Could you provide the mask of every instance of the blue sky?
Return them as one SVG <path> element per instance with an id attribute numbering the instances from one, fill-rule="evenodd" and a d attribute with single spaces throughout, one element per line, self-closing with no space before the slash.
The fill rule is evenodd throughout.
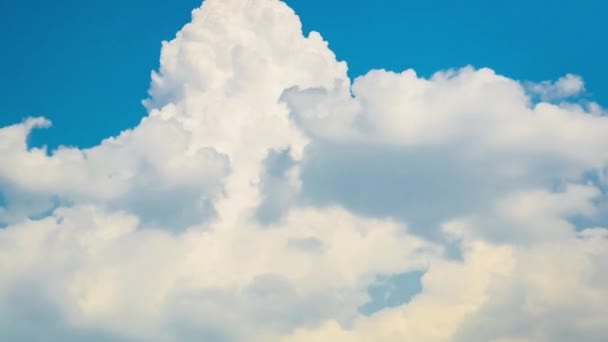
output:
<path id="1" fill-rule="evenodd" d="M 17 122 L 29 115 L 42 115 L 51 119 L 55 126 L 50 130 L 36 131 L 31 138 L 31 144 L 92 146 L 104 138 L 136 125 L 146 112 L 139 102 L 147 96 L 150 71 L 158 67 L 159 41 L 172 39 L 179 28 L 190 19 L 190 10 L 199 5 L 200 0 L 160 1 L 131 0 L 127 1 L 111 0 L 93 3 L 73 0 L 64 0 L 53 2 L 37 0 L 0 1 L 0 40 L 5 47 L 1 55 L 0 126 Z M 357 76 L 373 68 L 384 68 L 397 71 L 412 67 L 421 75 L 427 76 L 438 70 L 471 64 L 477 67 L 487 66 L 514 79 L 538 81 L 557 78 L 567 73 L 580 74 L 584 79 L 589 92 L 598 103 L 608 104 L 608 86 L 604 61 L 608 60 L 608 46 L 605 42 L 605 24 L 608 19 L 608 3 L 600 0 L 566 1 L 527 1 L 490 2 L 479 0 L 456 2 L 450 0 L 373 2 L 356 0 L 292 0 L 287 3 L 294 8 L 303 21 L 304 29 L 320 31 L 340 60 L 348 60 L 350 77 Z"/>

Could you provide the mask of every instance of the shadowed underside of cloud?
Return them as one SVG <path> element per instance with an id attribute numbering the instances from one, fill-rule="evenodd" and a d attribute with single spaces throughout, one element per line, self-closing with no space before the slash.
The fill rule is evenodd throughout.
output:
<path id="1" fill-rule="evenodd" d="M 27 138 L 32 129 L 50 127 L 48 119 L 34 118 L 0 129 L 0 228 L 0 340 L 187 341 L 597 341 L 608 340 L 608 230 L 605 226 L 608 159 L 608 116 L 597 104 L 578 101 L 577 95 L 586 90 L 581 78 L 572 74 L 553 82 L 520 82 L 486 69 L 463 68 L 438 72 L 426 80 L 411 70 L 398 73 L 375 69 L 353 81 L 317 32 L 303 36 L 299 18 L 279 0 L 207 0 L 172 41 L 163 43 L 159 70 L 152 73 L 150 96 L 145 102 L 149 112 L 139 125 L 88 149 L 61 147 L 54 151 L 27 147 Z"/>

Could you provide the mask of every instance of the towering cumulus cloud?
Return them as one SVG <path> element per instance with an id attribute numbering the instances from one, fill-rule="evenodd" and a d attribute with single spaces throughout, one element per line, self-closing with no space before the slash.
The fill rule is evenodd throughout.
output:
<path id="1" fill-rule="evenodd" d="M 61 147 L 54 151 L 27 147 L 30 130 L 50 127 L 46 118 L 33 118 L 0 129 L 0 340 L 17 341 L 602 341 L 608 340 L 608 116 L 599 105 L 578 100 L 585 87 L 578 75 L 534 84 L 514 80 L 487 69 L 463 68 L 438 72 L 428 79 L 417 76 L 413 69 L 398 73 L 375 69 L 351 82 L 345 62 L 339 62 L 316 31 L 304 37 L 297 15 L 279 0 L 206 0 L 172 41 L 163 43 L 159 70 L 153 73 L 147 115 L 139 125 L 88 149 Z"/>

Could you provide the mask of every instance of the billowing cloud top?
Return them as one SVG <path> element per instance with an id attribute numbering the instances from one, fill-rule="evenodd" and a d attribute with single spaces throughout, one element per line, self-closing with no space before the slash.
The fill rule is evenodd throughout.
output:
<path id="1" fill-rule="evenodd" d="M 0 322 L 1 341 L 608 341 L 608 231 L 607 226 L 608 118 L 604 109 L 577 96 L 586 90 L 580 77 L 569 74 L 554 82 L 528 83 L 502 76 L 489 69 L 464 68 L 437 72 L 427 80 L 411 70 L 398 73 L 375 69 L 351 82 L 345 62 L 339 62 L 318 33 L 304 37 L 297 15 L 279 0 L 207 0 L 172 41 L 163 44 L 159 70 L 153 73 L 149 99 L 144 102 L 150 113 L 137 126 L 88 149 L 62 147 L 54 151 L 27 147 L 29 131 L 52 125 L 46 118 L 34 118 L 0 129 Z"/>

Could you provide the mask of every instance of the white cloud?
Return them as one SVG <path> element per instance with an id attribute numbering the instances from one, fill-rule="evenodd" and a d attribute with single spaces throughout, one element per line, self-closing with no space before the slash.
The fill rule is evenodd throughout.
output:
<path id="1" fill-rule="evenodd" d="M 365 285 L 375 272 L 394 273 L 423 268 L 439 251 L 426 241 L 405 234 L 405 228 L 395 223 L 358 218 L 340 209 L 309 210 L 303 209 L 291 213 L 282 225 L 268 229 L 243 223 L 237 227 L 228 227 L 219 222 L 204 230 L 197 229 L 175 236 L 156 230 L 140 230 L 136 217 L 123 213 L 103 212 L 93 206 L 57 210 L 53 216 L 42 220 L 25 222 L 0 232 L 0 243 L 5 246 L 0 253 L 3 283 L 0 287 L 3 293 L 9 293 L 14 286 L 31 286 L 57 305 L 70 327 L 97 326 L 117 334 L 149 339 L 164 331 L 167 316 L 180 315 L 182 310 L 195 311 L 197 316 L 190 317 L 192 329 L 206 325 L 205 317 L 226 316 L 227 322 L 216 322 L 221 325 L 238 324 L 246 330 L 234 332 L 238 337 L 247 332 L 256 333 L 256 327 L 285 331 L 300 324 L 307 325 L 330 317 L 348 321 L 364 299 Z M 294 241 L 315 240 L 322 248 L 304 249 L 294 246 Z M 171 335 L 181 331 L 166 331 Z"/>
<path id="2" fill-rule="evenodd" d="M 26 147 L 30 129 L 49 127 L 50 121 L 38 117 L 0 130 L 0 223 L 8 226 L 0 231 L 0 337 L 11 339 L 166 341 L 202 340 L 219 341 L 531 341 L 606 340 L 608 229 L 576 225 L 571 218 L 599 216 L 605 195 L 605 171 L 608 166 L 608 120 L 599 106 L 566 102 L 585 88 L 579 76 L 568 75 L 554 83 L 525 84 L 485 69 L 465 68 L 439 72 L 429 79 L 418 77 L 413 70 L 398 73 L 376 70 L 351 82 L 346 75 L 346 64 L 338 61 L 317 32 L 304 38 L 298 17 L 285 4 L 275 0 L 207 0 L 174 40 L 163 44 L 159 71 L 153 73 L 149 99 L 144 102 L 150 113 L 138 126 L 88 149 L 62 147 L 53 152 Z M 422 290 L 407 303 L 366 316 L 359 312 L 377 275 L 396 274 L 422 270 Z M 559 104 L 534 101 L 537 94 L 546 100 L 561 100 Z M 35 328 L 23 322 L 23 317 L 33 317 Z M 595 182 L 586 182 L 588 174 L 597 174 Z"/>
<path id="3" fill-rule="evenodd" d="M 125 131 L 115 138 L 110 138 L 93 148 L 82 150 L 75 148 L 61 147 L 48 156 L 46 149 L 28 149 L 26 144 L 27 136 L 32 128 L 50 124 L 44 118 L 27 119 L 24 123 L 0 129 L 0 136 L 3 142 L 0 146 L 0 182 L 7 184 L 11 191 L 7 193 L 9 210 L 6 218 L 0 217 L 0 221 L 14 221 L 28 215 L 36 215 L 52 209 L 57 203 L 90 202 L 133 211 L 155 224 L 162 223 L 161 214 L 174 224 L 185 225 L 198 222 L 206 213 L 205 201 L 216 197 L 221 189 L 221 179 L 228 173 L 227 158 L 209 147 L 187 150 L 193 133 L 174 120 L 155 117 L 143 118 L 138 128 Z M 15 217 L 11 212 L 24 214 Z M 189 213 L 182 212 L 185 208 Z"/>
<path id="4" fill-rule="evenodd" d="M 476 70 L 468 66 L 463 69 L 438 72 L 429 79 L 419 78 L 412 69 L 399 74 L 376 69 L 356 79 L 352 86 L 353 97 L 347 84 L 341 83 L 332 88 L 290 89 L 282 97 L 290 107 L 293 116 L 309 134 L 331 141 L 359 141 L 363 143 L 426 146 L 457 144 L 471 153 L 479 154 L 499 152 L 506 155 L 517 152 L 520 157 L 542 155 L 566 160 L 569 163 L 584 163 L 583 167 L 603 165 L 608 158 L 608 153 L 600 147 L 608 143 L 605 133 L 608 126 L 608 119 L 585 112 L 584 108 L 567 105 L 556 105 L 544 102 L 533 104 L 523 85 L 518 82 L 496 74 L 488 68 Z"/>
<path id="5" fill-rule="evenodd" d="M 554 82 L 549 81 L 545 81 L 538 83 L 533 83 L 529 84 L 530 91 L 540 96 L 544 100 L 560 100 L 581 94 L 585 89 L 584 82 L 580 76 L 571 74 L 567 74 Z"/>
<path id="6" fill-rule="evenodd" d="M 432 341 L 602 341 L 608 336 L 604 324 L 607 317 L 605 307 L 608 302 L 608 295 L 605 290 L 606 246 L 606 230 L 602 229 L 555 243 L 521 247 L 509 246 L 492 246 L 479 241 L 469 242 L 463 263 L 442 261 L 435 263 L 423 278 L 424 291 L 409 304 L 399 308 L 387 310 L 368 319 L 361 319 L 355 323 L 354 328 L 347 329 L 331 321 L 319 328 L 298 330 L 288 341 L 391 341 L 415 340 Z"/>

